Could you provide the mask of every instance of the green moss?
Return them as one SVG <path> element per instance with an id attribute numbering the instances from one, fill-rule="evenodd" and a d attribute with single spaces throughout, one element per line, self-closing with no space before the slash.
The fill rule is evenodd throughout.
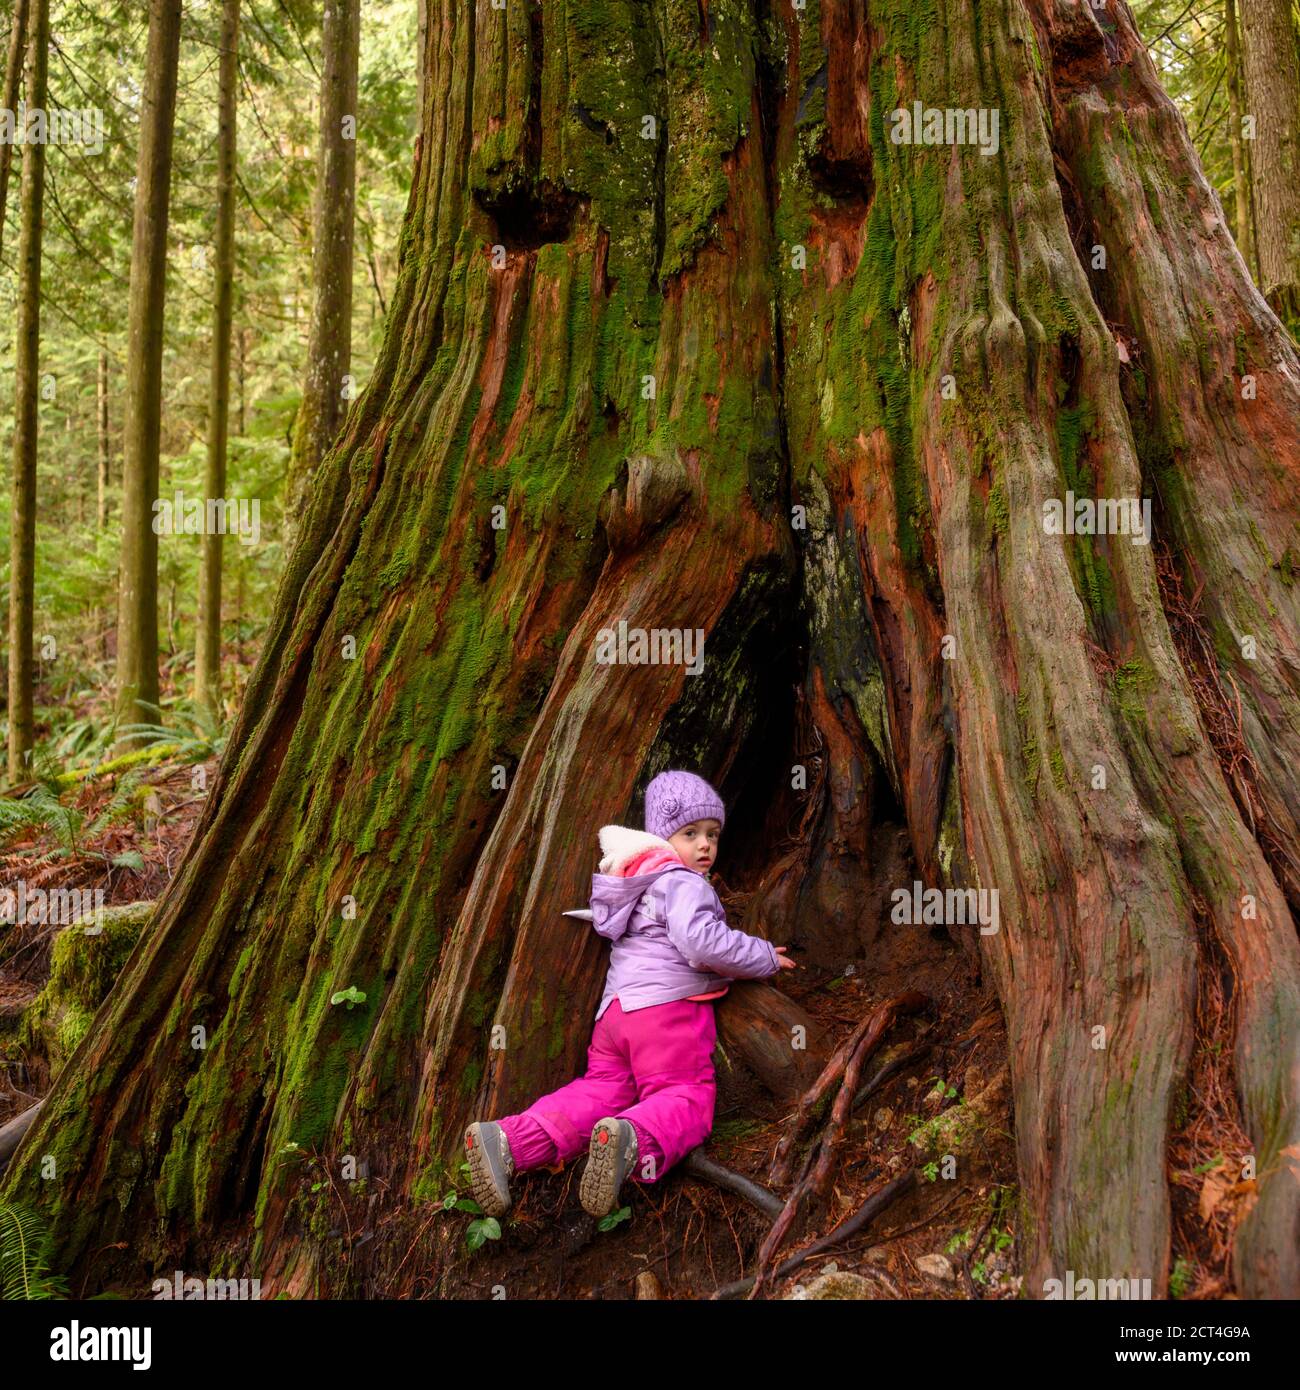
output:
<path id="1" fill-rule="evenodd" d="M 103 909 L 98 924 L 86 918 L 59 930 L 52 947 L 50 976 L 44 988 L 24 1013 L 20 1035 L 23 1046 L 47 1058 L 53 1075 L 57 1073 L 88 1032 L 92 1019 L 109 992 L 147 925 L 154 906 L 153 902 L 141 902 Z"/>
<path id="2" fill-rule="evenodd" d="M 949 1155 L 959 1157 L 970 1152 L 979 1136 L 986 1127 L 982 1119 L 963 1100 L 925 1122 L 909 1135 L 908 1142 L 924 1155 L 938 1157 Z"/>
<path id="3" fill-rule="evenodd" d="M 1252 541 L 1266 564 L 1273 568 L 1275 562 L 1267 544 L 1260 532 L 1253 517 L 1248 517 L 1247 521 Z"/>
<path id="4" fill-rule="evenodd" d="M 1066 786 L 1066 775 L 1063 755 L 1059 745 L 1053 745 L 1049 754 L 1049 760 L 1053 782 L 1057 789 L 1063 791 Z"/>
<path id="5" fill-rule="evenodd" d="M 996 535 L 1002 537 L 1006 535 L 1009 523 L 1009 515 L 1006 495 L 1000 481 L 990 488 L 987 507 L 987 512 Z"/>
<path id="6" fill-rule="evenodd" d="M 1236 372 L 1239 379 L 1248 374 L 1247 360 L 1247 342 L 1244 329 L 1238 327 L 1234 335 L 1235 361 Z"/>
<path id="7" fill-rule="evenodd" d="M 548 1060 L 553 1060 L 559 1056 L 565 1047 L 570 1019 L 566 1001 L 563 996 L 557 1001 L 552 1018 L 550 1038 L 547 1049 Z"/>
<path id="8" fill-rule="evenodd" d="M 1024 779 L 1031 796 L 1036 796 L 1041 757 L 1038 742 L 1032 731 L 1030 698 L 1027 693 L 1022 692 L 1017 696 L 1016 706 Z"/>

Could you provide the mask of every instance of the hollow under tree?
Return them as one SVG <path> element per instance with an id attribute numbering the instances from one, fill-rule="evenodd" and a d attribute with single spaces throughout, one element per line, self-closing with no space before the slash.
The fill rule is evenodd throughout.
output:
<path id="1" fill-rule="evenodd" d="M 1166 1291 L 1172 1238 L 1166 1148 L 1211 1093 L 1187 1085 L 1210 1042 L 1196 1026 L 1199 994 L 1224 988 L 1234 1037 L 1212 1060 L 1256 1168 L 1255 1204 L 1234 1233 L 1233 1276 L 1242 1295 L 1300 1294 L 1300 1190 L 1283 1151 L 1300 1141 L 1300 839 L 1299 361 L 1248 274 L 1126 8 L 1039 0 L 882 0 L 868 5 L 510 4 L 432 10 L 425 114 L 385 349 L 319 476 L 216 787 L 154 925 L 53 1090 L 4 1183 L 47 1211 L 64 1260 L 93 1277 L 242 1259 L 268 1290 L 400 1289 L 412 1272 L 392 1243 L 373 1239 L 340 1258 L 283 1146 L 359 1156 L 401 1196 L 441 1196 L 467 1119 L 516 1107 L 579 1069 L 600 985 L 601 945 L 558 914 L 585 898 L 596 826 L 631 815 L 644 776 L 674 762 L 699 767 L 737 808 L 727 830 L 756 890 L 747 927 L 830 950 L 859 929 L 855 906 L 873 865 L 873 807 L 896 804 L 924 881 L 998 889 L 1002 929 L 980 941 L 1007 1020 L 1028 1291 L 1051 1277 L 1149 1277 Z M 1155 545 L 1120 535 L 1047 535 L 1043 503 L 1066 494 L 1152 500 Z M 632 628 L 703 629 L 705 668 L 597 663 L 597 635 L 622 618 Z M 894 143 L 892 112 L 912 105 L 999 113 L 999 145 Z M 795 764 L 821 758 L 806 842 L 774 857 Z M 352 984 L 367 995 L 353 1010 L 329 1002 Z"/>

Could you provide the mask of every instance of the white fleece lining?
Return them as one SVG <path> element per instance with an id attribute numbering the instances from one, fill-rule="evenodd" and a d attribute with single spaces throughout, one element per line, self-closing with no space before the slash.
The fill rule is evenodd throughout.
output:
<path id="1" fill-rule="evenodd" d="M 599 872 L 603 874 L 615 874 L 634 858 L 649 848 L 660 847 L 676 853 L 669 842 L 648 832 L 618 825 L 606 825 L 599 830 L 599 843 L 604 855 L 599 864 Z"/>

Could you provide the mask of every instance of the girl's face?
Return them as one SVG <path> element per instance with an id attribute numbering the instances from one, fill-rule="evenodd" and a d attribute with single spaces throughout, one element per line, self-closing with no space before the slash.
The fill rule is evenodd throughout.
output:
<path id="1" fill-rule="evenodd" d="M 701 874 L 707 874 L 716 858 L 721 825 L 716 818 L 705 818 L 682 827 L 669 837 L 669 842 L 688 867 Z"/>

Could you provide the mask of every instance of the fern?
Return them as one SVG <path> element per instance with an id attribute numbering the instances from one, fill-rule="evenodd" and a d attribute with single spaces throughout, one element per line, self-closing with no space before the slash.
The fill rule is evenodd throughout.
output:
<path id="1" fill-rule="evenodd" d="M 70 1296 L 63 1278 L 52 1273 L 47 1263 L 49 1234 L 38 1213 L 25 1206 L 0 1202 L 0 1300 L 36 1300 L 65 1299 Z"/>
<path id="2" fill-rule="evenodd" d="M 139 787 L 144 774 L 136 771 L 128 771 L 120 778 L 111 798 L 100 813 L 88 828 L 87 835 L 93 838 L 109 827 L 131 818 L 135 815 Z"/>
<path id="3" fill-rule="evenodd" d="M 24 798 L 0 798 L 0 845 L 7 843 L 24 831 L 51 828 L 65 853 L 75 853 L 85 817 L 76 808 L 64 805 L 59 798 L 44 782 L 39 782 Z"/>

